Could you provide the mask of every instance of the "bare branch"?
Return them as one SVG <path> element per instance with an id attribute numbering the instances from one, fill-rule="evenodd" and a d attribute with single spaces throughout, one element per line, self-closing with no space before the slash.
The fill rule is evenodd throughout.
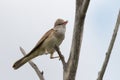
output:
<path id="1" fill-rule="evenodd" d="M 40 80 L 45 80 L 43 74 L 44 73 L 40 71 L 36 64 L 31 61 L 28 62 L 35 71 L 37 74 Z M 21 47 L 20 46 L 20 50 L 25 57 L 26 54 L 25 50 Z"/>
<path id="2" fill-rule="evenodd" d="M 55 44 L 55 49 L 57 52 L 59 56 L 61 61 L 62 61 L 63 67 L 64 71 L 66 67 L 66 63 L 64 57 L 61 52 L 59 47 L 56 45 Z"/>
<path id="3" fill-rule="evenodd" d="M 68 70 L 65 70 L 63 75 L 64 79 L 65 80 L 75 80 L 76 73 L 79 59 L 81 45 L 82 43 L 82 41 L 83 37 L 82 39 L 83 35 L 84 23 L 86 13 L 89 5 L 90 0 L 76 0 L 76 11 L 75 18 L 74 27 L 73 36 L 72 40 L 73 38 L 72 42 L 70 54 L 69 58 L 67 62 L 67 68 L 66 69 Z"/>
<path id="4" fill-rule="evenodd" d="M 114 45 L 117 34 L 119 28 L 120 22 L 120 10 L 119 13 L 116 24 L 112 37 L 108 50 L 106 53 L 106 56 L 102 67 L 100 73 L 99 71 L 98 76 L 97 80 L 102 80 L 107 66 L 109 61 L 110 56 Z"/>

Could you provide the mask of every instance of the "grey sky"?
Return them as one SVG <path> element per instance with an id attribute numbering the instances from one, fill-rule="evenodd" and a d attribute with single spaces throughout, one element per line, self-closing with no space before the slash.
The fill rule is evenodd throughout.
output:
<path id="1" fill-rule="evenodd" d="M 36 43 L 42 36 L 46 31 L 53 27 L 54 21 L 58 18 L 62 18 L 69 21 L 67 25 L 66 37 L 64 41 L 61 46 L 61 50 L 67 61 L 67 59 L 70 51 L 72 34 L 74 22 L 75 2 L 75 0 L 74 1 L 70 0 L 0 0 L 0 54 L 1 54 L 0 58 L 1 68 L 0 67 L 1 75 L 0 80 L 14 80 L 18 79 L 29 80 L 39 80 L 36 74 L 28 64 L 25 64 L 24 66 L 17 70 L 13 70 L 12 66 L 14 62 L 23 56 L 19 50 L 19 46 L 21 46 L 28 52 L 33 48 Z M 120 0 L 91 0 L 89 8 L 87 14 L 85 24 L 83 41 L 80 56 L 79 64 L 77 73 L 76 80 L 96 80 L 98 73 L 100 69 L 110 40 L 116 20 L 120 6 Z M 44 73 L 46 80 L 62 80 L 62 66 L 61 62 L 57 59 L 51 60 L 49 59 L 49 55 L 45 55 L 38 57 L 33 60 Z M 119 31 L 116 42 L 114 48 L 112 52 L 111 58 L 104 77 L 104 80 L 120 80 L 120 75 L 119 77 L 120 71 L 120 63 L 119 65 L 120 57 L 120 31 Z"/>

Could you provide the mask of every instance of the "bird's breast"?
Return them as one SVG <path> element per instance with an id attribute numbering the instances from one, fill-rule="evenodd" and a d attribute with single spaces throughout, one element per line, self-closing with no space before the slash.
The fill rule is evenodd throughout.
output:
<path id="1" fill-rule="evenodd" d="M 48 51 L 49 52 L 52 50 L 54 50 L 54 46 L 57 45 L 59 46 L 62 42 L 64 39 L 64 33 L 59 32 L 55 31 L 57 32 L 52 33 L 44 42 L 42 45 L 42 47 L 43 49 Z"/>
<path id="2" fill-rule="evenodd" d="M 59 46 L 62 42 L 63 41 L 65 36 L 64 32 L 62 32 L 56 31 L 54 37 L 55 35 L 56 41 L 57 43 L 55 44 Z"/>

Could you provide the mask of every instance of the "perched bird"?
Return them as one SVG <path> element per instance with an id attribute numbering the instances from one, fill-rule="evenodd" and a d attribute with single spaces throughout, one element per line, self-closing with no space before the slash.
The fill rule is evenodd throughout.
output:
<path id="1" fill-rule="evenodd" d="M 68 21 L 64 21 L 63 19 L 57 19 L 55 23 L 54 22 L 54 27 L 44 34 L 44 35 L 38 42 L 32 50 L 25 56 L 14 63 L 13 68 L 16 69 L 17 69 L 23 65 L 30 60 L 40 55 L 47 54 L 49 53 L 50 54 L 50 58 L 53 59 L 53 58 L 57 58 L 58 57 L 53 57 L 53 53 L 55 52 L 55 47 L 54 49 L 55 45 L 59 47 L 59 46 L 62 42 L 64 40 L 66 28 L 66 23 L 67 25 Z"/>

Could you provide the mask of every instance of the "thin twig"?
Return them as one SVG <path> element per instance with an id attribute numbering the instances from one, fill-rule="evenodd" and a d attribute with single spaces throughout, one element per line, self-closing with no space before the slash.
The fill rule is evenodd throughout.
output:
<path id="1" fill-rule="evenodd" d="M 37 74 L 40 80 L 45 80 L 43 75 L 43 71 L 41 72 L 35 63 L 31 61 L 28 62 L 35 71 Z M 26 53 L 25 50 L 21 47 L 20 46 L 20 50 L 25 57 Z"/>
<path id="2" fill-rule="evenodd" d="M 117 34 L 119 28 L 120 22 L 120 10 L 119 13 L 115 27 L 112 37 L 108 50 L 106 53 L 106 56 L 102 67 L 100 73 L 99 71 L 97 80 L 102 80 L 107 66 L 109 61 L 110 56 L 113 48 L 114 44 Z"/>
<path id="3" fill-rule="evenodd" d="M 57 52 L 59 56 L 61 61 L 62 61 L 63 67 L 63 69 L 65 69 L 66 63 L 64 57 L 61 52 L 58 46 L 56 45 L 55 44 L 55 49 Z"/>

